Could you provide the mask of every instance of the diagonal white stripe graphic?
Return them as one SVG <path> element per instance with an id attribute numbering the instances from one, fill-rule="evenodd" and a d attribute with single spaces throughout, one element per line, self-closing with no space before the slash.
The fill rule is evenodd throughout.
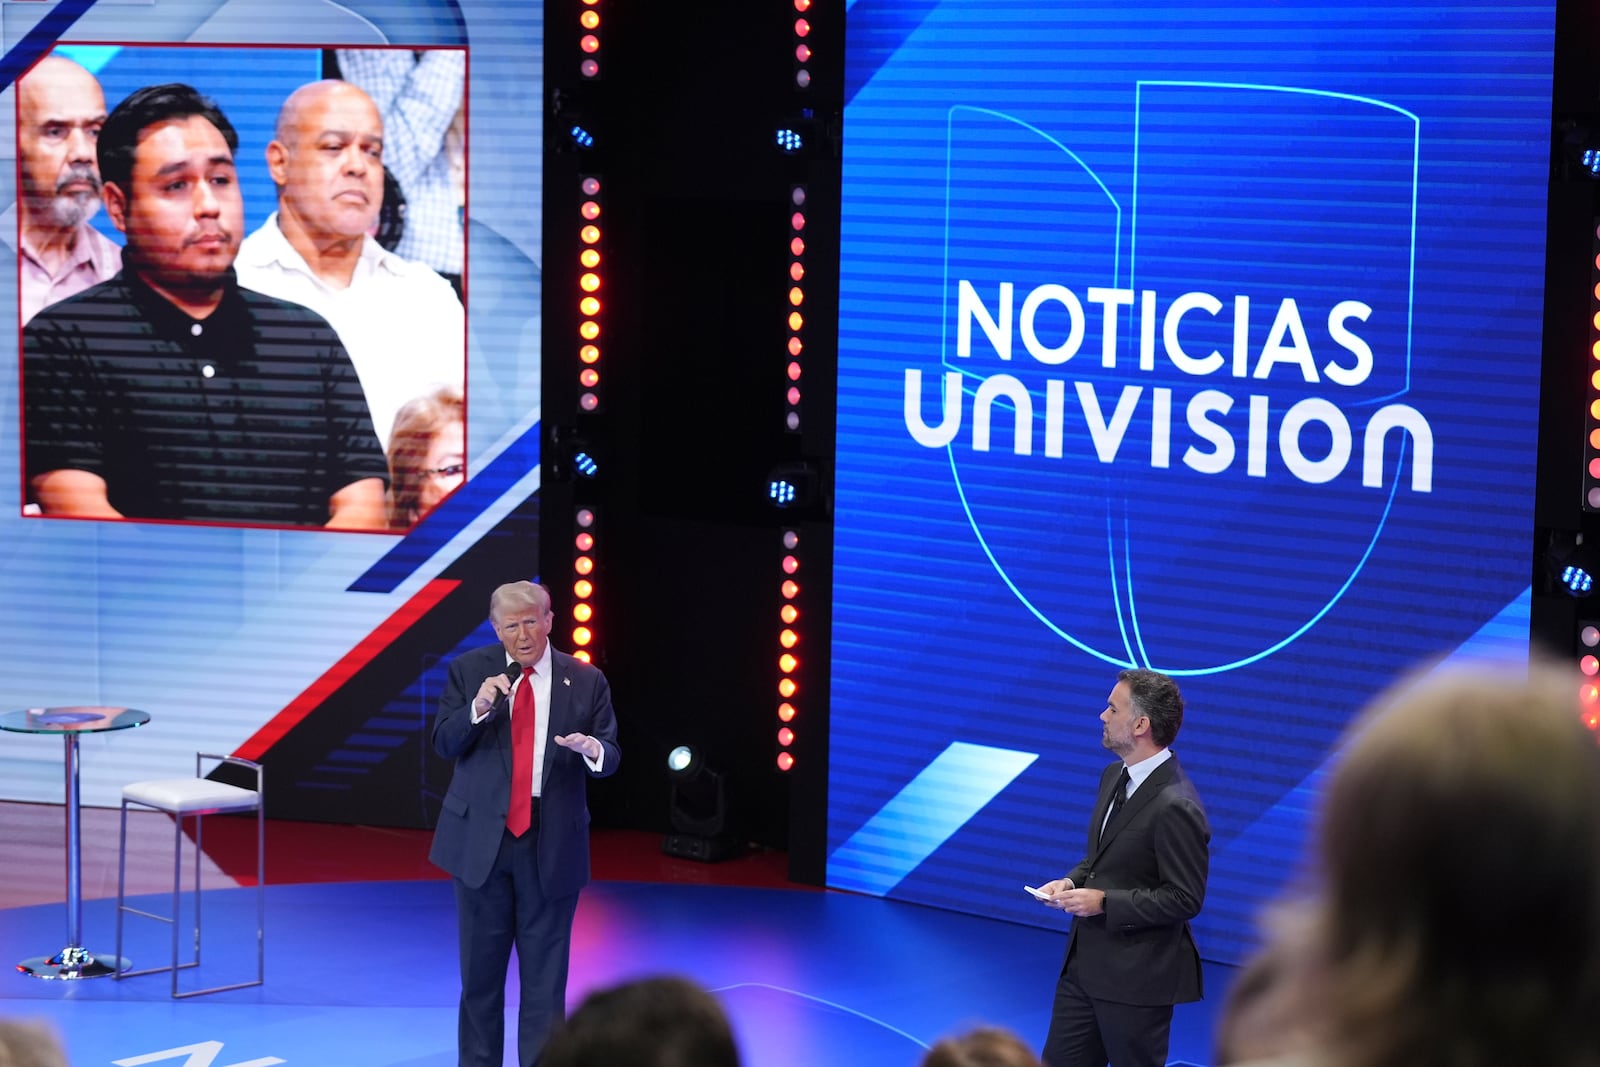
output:
<path id="1" fill-rule="evenodd" d="M 876 895 L 887 894 L 1038 758 L 1038 754 L 954 741 L 833 853 L 828 861 L 828 885 Z"/>

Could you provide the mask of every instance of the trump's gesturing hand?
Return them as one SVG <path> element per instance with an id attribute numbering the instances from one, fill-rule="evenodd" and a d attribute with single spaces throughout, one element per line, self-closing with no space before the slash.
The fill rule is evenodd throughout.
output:
<path id="1" fill-rule="evenodd" d="M 558 745 L 578 752 L 590 760 L 598 760 L 604 751 L 600 742 L 591 736 L 581 733 L 572 733 L 567 735 L 556 736 L 554 739 Z"/>

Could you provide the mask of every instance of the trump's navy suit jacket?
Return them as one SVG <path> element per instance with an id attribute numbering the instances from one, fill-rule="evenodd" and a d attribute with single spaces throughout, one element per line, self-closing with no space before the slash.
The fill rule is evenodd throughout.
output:
<path id="1" fill-rule="evenodd" d="M 485 678 L 505 671 L 507 653 L 497 644 L 464 652 L 451 662 L 432 733 L 432 746 L 442 757 L 455 760 L 455 768 L 441 808 L 429 859 L 470 888 L 480 888 L 488 877 L 501 843 L 510 797 L 512 741 L 508 713 L 497 709 L 486 721 L 473 725 L 471 704 Z M 586 779 L 614 774 L 621 759 L 608 683 L 600 670 L 552 648 L 551 708 L 537 708 L 537 727 L 546 737 L 539 818 L 538 869 L 544 896 L 554 898 L 578 892 L 589 881 L 590 865 Z M 555 744 L 553 737 L 578 732 L 597 738 L 605 749 L 600 773 L 591 772 L 580 753 Z"/>

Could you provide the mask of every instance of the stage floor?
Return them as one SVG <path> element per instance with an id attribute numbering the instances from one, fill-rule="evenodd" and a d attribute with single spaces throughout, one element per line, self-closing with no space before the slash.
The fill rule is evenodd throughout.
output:
<path id="1" fill-rule="evenodd" d="M 1043 1039 L 1063 933 L 842 892 L 729 885 L 596 881 L 580 898 L 568 1000 L 574 1006 L 588 991 L 636 976 L 676 972 L 714 989 L 734 1021 L 746 1067 L 915 1067 L 928 1044 L 980 1022 L 1010 1027 L 1037 1047 Z M 0 1016 L 48 1019 L 61 1031 L 75 1065 L 262 1067 L 272 1064 L 347 1064 L 353 1067 L 450 1067 L 454 1062 L 457 980 L 453 901 L 447 880 L 270 884 L 267 889 L 267 979 L 261 987 L 172 1002 L 168 975 L 62 982 L 0 975 Z M 254 889 L 220 888 L 205 890 L 206 959 L 200 973 L 184 972 L 184 987 L 244 980 L 254 972 Z M 56 952 L 64 942 L 65 907 L 55 902 L 0 909 L 0 964 Z M 1209 1001 L 1179 1007 L 1173 1024 L 1172 1063 L 1209 1064 L 1213 1015 L 1232 968 L 1207 966 Z M 167 927 L 131 917 L 124 951 L 136 968 L 161 963 L 169 954 Z M 115 931 L 114 899 L 85 899 L 83 933 L 89 950 L 110 955 Z M 165 911 L 165 896 L 141 897 L 146 910 Z M 507 995 L 516 1000 L 514 965 Z"/>

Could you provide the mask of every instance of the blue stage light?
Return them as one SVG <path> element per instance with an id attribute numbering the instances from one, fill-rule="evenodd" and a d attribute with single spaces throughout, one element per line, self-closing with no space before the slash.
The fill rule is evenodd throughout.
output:
<path id="1" fill-rule="evenodd" d="M 775 136 L 775 144 L 785 152 L 791 153 L 800 151 L 804 146 L 803 136 L 796 130 L 786 127 L 777 129 Z"/>
<path id="2" fill-rule="evenodd" d="M 1593 590 L 1593 576 L 1581 566 L 1569 565 L 1564 568 L 1561 578 L 1563 585 L 1570 594 L 1581 597 L 1589 595 Z"/>
<path id="3" fill-rule="evenodd" d="M 588 453 L 584 451 L 578 451 L 573 454 L 572 464 L 574 472 L 578 475 L 585 478 L 594 478 L 598 472 L 598 465 L 595 459 Z"/>
<path id="4" fill-rule="evenodd" d="M 569 136 L 574 145 L 583 149 L 592 148 L 595 142 L 594 136 L 582 126 L 574 124 L 569 130 Z"/>
<path id="5" fill-rule="evenodd" d="M 1566 118 L 1557 120 L 1556 132 L 1560 137 L 1561 148 L 1567 163 L 1581 167 L 1582 176 L 1593 179 L 1600 178 L 1600 128 L 1583 119 Z"/>
<path id="6" fill-rule="evenodd" d="M 818 499 L 821 479 L 820 472 L 816 464 L 808 460 L 781 462 L 770 468 L 767 475 L 769 504 L 780 509 L 804 509 L 810 507 Z"/>
<path id="7" fill-rule="evenodd" d="M 1551 542 L 1545 556 L 1548 572 L 1561 591 L 1576 598 L 1587 598 L 1595 593 L 1595 575 L 1600 573 L 1600 553 L 1595 546 L 1587 543 L 1581 533 L 1563 532 L 1558 531 L 1551 534 Z"/>

